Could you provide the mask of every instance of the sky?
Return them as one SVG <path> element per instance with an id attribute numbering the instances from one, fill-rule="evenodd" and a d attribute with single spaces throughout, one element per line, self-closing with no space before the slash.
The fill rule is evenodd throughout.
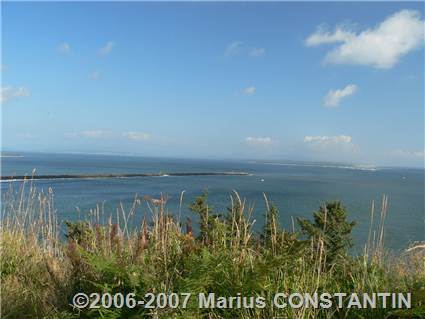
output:
<path id="1" fill-rule="evenodd" d="M 346 3 L 278 2 L 260 3 L 160 3 L 144 2 L 75 3 L 45 2 L 22 3 L 2 2 L 1 81 L 2 151 L 16 151 L 104 153 L 170 157 L 323 161 L 399 166 L 424 166 L 424 7 L 422 3 L 376 3 L 368 2 Z"/>

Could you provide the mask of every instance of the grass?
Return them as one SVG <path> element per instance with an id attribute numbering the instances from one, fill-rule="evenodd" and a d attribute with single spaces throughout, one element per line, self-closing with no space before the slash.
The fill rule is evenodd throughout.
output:
<path id="1" fill-rule="evenodd" d="M 191 218 L 181 223 L 179 211 L 173 216 L 167 209 L 167 197 L 157 199 L 136 197 L 129 211 L 120 206 L 113 218 L 103 213 L 101 207 L 97 207 L 80 223 L 67 223 L 67 238 L 61 239 L 52 189 L 41 193 L 30 180 L 24 182 L 19 189 L 11 188 L 2 195 L 1 254 L 1 318 L 274 318 L 425 318 L 425 251 L 420 244 L 396 256 L 388 254 L 383 247 L 385 217 L 388 198 L 383 197 L 379 214 L 372 208 L 371 219 L 380 220 L 378 229 L 371 229 L 367 245 L 360 256 L 347 255 L 351 234 L 346 234 L 347 244 L 341 248 L 332 241 L 338 233 L 338 226 L 346 221 L 333 223 L 330 206 L 324 206 L 313 216 L 323 224 L 319 227 L 311 221 L 311 232 L 303 234 L 299 231 L 288 231 L 279 227 L 277 209 L 266 200 L 265 227 L 259 234 L 253 231 L 252 207 L 236 193 L 231 194 L 228 212 L 214 212 L 208 204 L 206 192 L 189 205 L 200 225 L 194 228 Z M 270 301 L 274 293 L 357 292 L 412 292 L 412 309 L 369 309 L 343 308 L 315 309 L 307 307 L 278 309 L 267 304 L 266 308 L 240 309 L 199 309 L 195 299 L 191 298 L 186 309 L 167 307 L 163 309 L 126 308 L 76 309 L 70 305 L 73 295 L 79 292 L 135 293 L 136 299 L 143 299 L 146 293 L 178 293 L 189 292 L 193 294 L 213 292 L 218 296 L 246 296 L 263 297 Z M 146 205 L 147 212 L 139 228 L 130 226 L 137 212 Z"/>

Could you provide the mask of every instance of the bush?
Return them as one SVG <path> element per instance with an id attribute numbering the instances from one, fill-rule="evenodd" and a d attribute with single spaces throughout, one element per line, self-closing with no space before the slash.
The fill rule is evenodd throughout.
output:
<path id="1" fill-rule="evenodd" d="M 351 234 L 352 230 L 355 225 L 355 222 L 348 222 L 346 209 L 339 201 L 327 203 L 314 213 L 314 222 L 310 222 L 309 220 L 299 218 L 298 222 L 303 233 L 307 235 L 312 242 L 314 250 L 322 252 L 327 265 L 332 265 L 346 258 L 349 248 L 352 247 L 352 241 Z"/>
<path id="2" fill-rule="evenodd" d="M 351 232 L 355 223 L 347 221 L 347 212 L 339 202 L 328 203 L 314 213 L 314 221 L 299 220 L 300 227 L 309 240 L 301 240 L 299 232 L 288 232 L 279 225 L 277 208 L 272 206 L 267 210 L 265 227 L 259 235 L 252 231 L 251 211 L 237 193 L 232 194 L 232 202 L 226 214 L 217 214 L 207 205 L 208 196 L 205 192 L 190 205 L 193 212 L 199 216 L 200 237 L 194 237 L 191 222 L 185 230 L 165 211 L 165 199 L 152 201 L 150 224 L 144 220 L 139 228 L 128 230 L 125 225 L 113 224 L 111 218 L 105 226 L 97 224 L 99 219 L 67 224 L 67 241 L 60 240 L 57 232 L 59 228 L 52 221 L 54 215 L 40 214 L 40 207 L 34 206 L 26 207 L 21 200 L 3 206 L 3 223 L 1 229 L 1 273 L 2 287 L 1 318 L 156 318 L 259 318 L 286 317 L 295 319 L 312 318 L 421 318 L 425 301 L 425 273 L 424 252 L 419 249 L 408 253 L 390 258 L 381 252 L 375 255 L 349 256 L 347 252 L 351 244 Z M 198 309 L 194 298 L 186 309 L 144 309 L 143 307 L 75 310 L 68 304 L 76 292 L 133 293 L 139 301 L 147 293 L 207 293 L 212 292 L 224 297 L 240 295 L 266 298 L 268 306 L 263 309 Z M 387 309 L 315 309 L 304 307 L 298 309 L 270 307 L 270 301 L 275 292 L 344 292 L 413 291 L 413 309 L 394 311 Z M 31 215 L 31 207 L 37 208 Z"/>

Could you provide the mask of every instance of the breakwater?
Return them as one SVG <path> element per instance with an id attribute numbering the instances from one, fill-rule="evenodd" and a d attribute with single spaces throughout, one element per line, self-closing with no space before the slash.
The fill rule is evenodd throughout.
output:
<path id="1" fill-rule="evenodd" d="M 244 176 L 249 174 L 245 172 L 175 172 L 173 173 L 139 173 L 117 174 L 64 174 L 42 175 L 38 175 L 28 176 L 24 175 L 18 176 L 0 176 L 0 181 L 16 181 L 29 179 L 36 180 L 42 180 L 65 179 L 95 179 L 118 178 L 126 178 L 149 177 L 155 177 L 178 176 Z"/>

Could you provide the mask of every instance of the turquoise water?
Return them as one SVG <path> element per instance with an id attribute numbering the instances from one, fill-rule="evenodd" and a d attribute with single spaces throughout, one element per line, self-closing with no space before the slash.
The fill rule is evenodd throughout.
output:
<path id="1" fill-rule="evenodd" d="M 354 236 L 356 248 L 360 250 L 367 239 L 369 228 L 371 201 L 375 200 L 379 204 L 383 194 L 389 196 L 389 207 L 386 223 L 386 247 L 397 250 L 404 248 L 413 242 L 425 240 L 424 169 L 386 168 L 360 167 L 352 165 L 292 162 L 216 161 L 209 160 L 165 159 L 122 156 L 58 154 L 26 153 L 19 157 L 2 157 L 2 176 L 31 174 L 34 168 L 39 175 L 56 174 L 132 173 L 217 172 L 242 171 L 251 174 L 247 176 L 168 176 L 156 177 L 61 180 L 36 180 L 37 187 L 45 189 L 52 187 L 55 194 L 55 204 L 60 220 L 76 220 L 85 214 L 77 213 L 77 206 L 83 213 L 103 202 L 106 212 L 114 214 L 120 202 L 126 207 L 130 207 L 136 193 L 142 196 L 148 195 L 157 198 L 163 193 L 169 197 L 168 205 L 169 211 L 178 214 L 181 191 L 185 191 L 181 213 L 183 218 L 191 215 L 187 208 L 189 202 L 207 188 L 210 195 L 210 203 L 217 210 L 224 211 L 230 202 L 229 197 L 232 190 L 236 190 L 254 206 L 253 218 L 256 219 L 255 229 L 261 229 L 265 207 L 263 196 L 263 191 L 280 210 L 280 221 L 287 229 L 292 229 L 292 217 L 312 217 L 312 212 L 327 200 L 341 200 L 349 210 L 349 218 L 357 221 Z M 150 214 L 145 203 L 137 212 L 135 224 L 139 223 L 144 214 Z M 8 187 L 9 182 L 1 182 L 2 191 Z"/>

